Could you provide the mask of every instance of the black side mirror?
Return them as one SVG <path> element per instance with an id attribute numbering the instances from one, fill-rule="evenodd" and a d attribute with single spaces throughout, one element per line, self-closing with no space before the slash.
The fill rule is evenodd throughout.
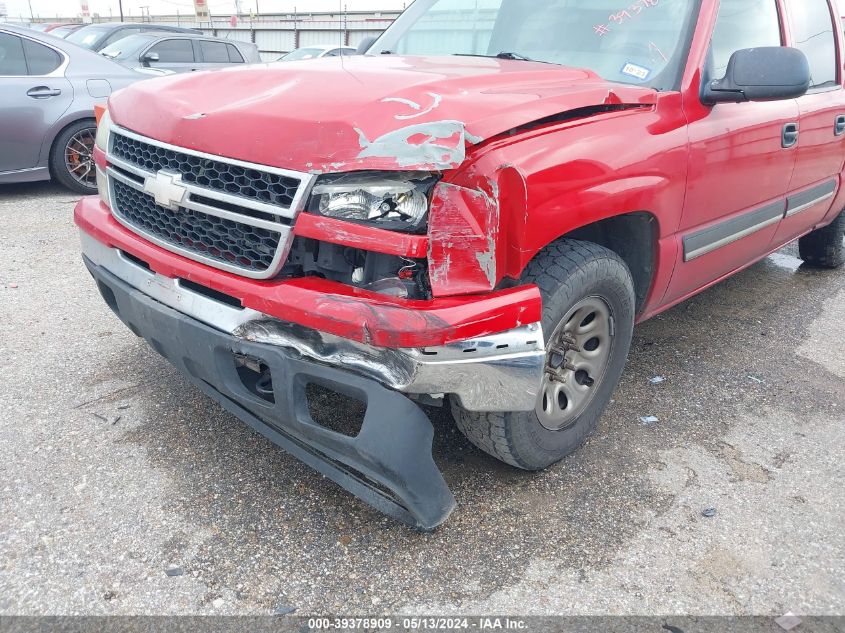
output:
<path id="1" fill-rule="evenodd" d="M 373 36 L 368 36 L 361 41 L 356 48 L 356 54 L 361 55 L 365 54 L 372 46 L 378 38 Z"/>
<path id="2" fill-rule="evenodd" d="M 737 51 L 730 58 L 725 77 L 721 79 L 711 80 L 703 83 L 701 98 L 703 103 L 709 105 L 726 102 L 765 101 L 773 101 L 797 98 L 805 94 L 810 87 L 811 77 L 808 61 L 803 52 L 797 49 L 788 47 L 760 47 Z"/>

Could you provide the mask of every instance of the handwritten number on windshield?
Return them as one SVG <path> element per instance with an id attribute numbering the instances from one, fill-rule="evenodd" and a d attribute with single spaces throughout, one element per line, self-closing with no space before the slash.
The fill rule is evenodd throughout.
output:
<path id="1" fill-rule="evenodd" d="M 646 9 L 659 5 L 660 0 L 638 0 L 628 7 L 612 14 L 608 18 L 609 24 L 601 24 L 593 26 L 595 34 L 601 37 L 613 31 L 611 27 L 624 24 L 627 21 L 633 19 L 641 14 Z"/>

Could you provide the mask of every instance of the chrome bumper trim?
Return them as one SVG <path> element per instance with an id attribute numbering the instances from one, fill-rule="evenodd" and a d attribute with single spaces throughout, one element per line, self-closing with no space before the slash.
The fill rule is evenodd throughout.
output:
<path id="1" fill-rule="evenodd" d="M 545 349 L 541 323 L 535 323 L 504 332 L 436 347 L 422 348 L 379 348 L 275 319 L 255 310 L 231 306 L 184 287 L 180 281 L 154 273 L 134 262 L 120 251 L 107 246 L 81 231 L 82 250 L 87 258 L 131 286 L 163 304 L 219 330 L 253 342 L 280 346 L 294 350 L 304 358 L 327 365 L 343 368 L 376 380 L 388 387 L 407 394 L 430 395 L 454 394 L 464 408 L 473 411 L 528 411 L 534 409 L 540 388 L 545 359 Z"/>

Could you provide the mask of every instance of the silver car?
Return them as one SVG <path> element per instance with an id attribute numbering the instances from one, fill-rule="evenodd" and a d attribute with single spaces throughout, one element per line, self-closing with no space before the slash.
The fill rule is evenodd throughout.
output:
<path id="1" fill-rule="evenodd" d="M 315 45 L 298 48 L 280 57 L 277 61 L 296 61 L 326 57 L 349 56 L 357 54 L 357 49 L 354 47 L 334 45 Z"/>
<path id="2" fill-rule="evenodd" d="M 150 33 L 129 36 L 101 50 L 100 54 L 126 66 L 146 72 L 152 71 L 163 71 L 168 74 L 213 69 L 226 65 L 260 63 L 261 59 L 256 44 L 232 40 L 225 40 L 209 36 L 168 33 Z"/>
<path id="3" fill-rule="evenodd" d="M 130 70 L 99 55 L 49 35 L 7 25 L 0 25 L 0 183 L 39 181 L 52 178 L 76 192 L 88 194 L 96 193 L 96 181 L 92 155 L 95 137 L 94 105 L 104 103 L 112 92 L 150 76 Z"/>
<path id="4" fill-rule="evenodd" d="M 107 46 L 131 35 L 150 32 L 167 32 L 203 34 L 199 30 L 170 25 L 147 23 L 136 23 L 111 22 L 87 25 L 67 36 L 68 41 L 90 50 L 98 52 Z"/>

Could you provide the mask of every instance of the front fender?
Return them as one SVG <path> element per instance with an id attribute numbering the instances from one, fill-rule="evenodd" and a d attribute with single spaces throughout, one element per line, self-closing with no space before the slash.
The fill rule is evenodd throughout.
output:
<path id="1" fill-rule="evenodd" d="M 438 187 L 433 198 L 430 224 L 432 285 L 436 296 L 488 291 L 508 279 L 518 279 L 529 262 L 547 245 L 575 230 L 617 215 L 646 211 L 658 219 L 659 240 L 674 235 L 679 225 L 685 197 L 687 166 L 687 136 L 685 122 L 671 118 L 678 110 L 671 106 L 666 118 L 657 109 L 615 113 L 556 125 L 495 141 L 478 148 L 461 168 L 449 174 Z"/>

